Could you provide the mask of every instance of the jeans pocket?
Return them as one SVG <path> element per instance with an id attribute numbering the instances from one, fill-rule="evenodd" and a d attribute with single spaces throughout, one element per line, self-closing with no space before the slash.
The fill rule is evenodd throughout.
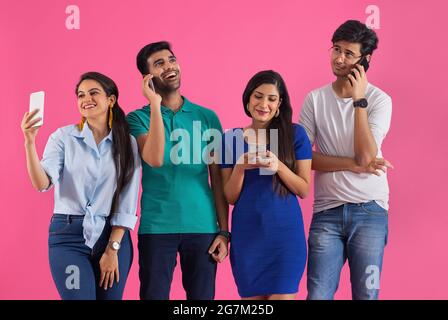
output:
<path id="1" fill-rule="evenodd" d="M 387 215 L 388 211 L 380 206 L 376 201 L 369 201 L 371 202 L 363 203 L 362 202 L 361 207 L 364 212 L 373 215 Z"/>
<path id="2" fill-rule="evenodd" d="M 82 223 L 82 219 L 76 219 L 71 217 L 60 215 L 53 215 L 49 228 L 49 235 L 54 235 L 70 233 L 71 234 L 75 234 L 79 233 L 78 227 L 80 227 Z"/>
<path id="3" fill-rule="evenodd" d="M 49 234 L 52 235 L 62 233 L 66 230 L 67 230 L 70 225 L 70 223 L 65 219 L 55 219 L 53 218 L 50 224 L 49 229 Z"/>

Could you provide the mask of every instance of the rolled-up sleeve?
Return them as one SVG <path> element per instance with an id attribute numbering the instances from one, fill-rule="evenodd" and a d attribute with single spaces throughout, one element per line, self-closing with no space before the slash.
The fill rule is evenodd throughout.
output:
<path id="1" fill-rule="evenodd" d="M 120 200 L 118 208 L 116 212 L 114 212 L 111 218 L 111 225 L 124 227 L 133 230 L 136 224 L 138 218 L 136 214 L 139 192 L 141 169 L 141 164 L 137 143 L 134 137 L 131 136 L 131 139 L 135 164 L 133 173 L 132 178 L 128 184 L 124 187 L 120 195 Z"/>
<path id="2" fill-rule="evenodd" d="M 41 165 L 48 176 L 51 182 L 47 189 L 41 190 L 43 192 L 48 191 L 52 186 L 58 182 L 62 171 L 64 167 L 64 144 L 63 135 L 60 129 L 58 129 L 50 136 L 47 142 L 41 162 L 40 161 Z"/>

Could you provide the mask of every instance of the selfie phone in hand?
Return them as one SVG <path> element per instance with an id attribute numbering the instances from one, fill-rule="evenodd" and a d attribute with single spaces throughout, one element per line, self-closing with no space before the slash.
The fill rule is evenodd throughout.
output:
<path id="1" fill-rule="evenodd" d="M 33 127 L 41 126 L 43 125 L 44 111 L 44 102 L 45 92 L 43 91 L 38 91 L 40 92 L 35 92 L 30 94 L 30 99 L 29 112 L 31 112 L 37 109 L 39 110 L 34 117 L 35 118 L 41 117 L 40 118 L 42 119 L 40 121 L 33 125 Z"/>

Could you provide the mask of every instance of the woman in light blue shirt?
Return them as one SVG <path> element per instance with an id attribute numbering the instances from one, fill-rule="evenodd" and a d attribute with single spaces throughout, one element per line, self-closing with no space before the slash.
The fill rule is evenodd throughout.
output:
<path id="1" fill-rule="evenodd" d="M 62 299 L 121 299 L 133 257 L 133 252 L 129 229 L 133 229 L 137 221 L 136 213 L 140 175 L 140 162 L 136 140 L 130 135 L 125 115 L 118 103 L 118 88 L 111 79 L 99 73 L 91 72 L 82 75 L 76 87 L 77 102 L 82 118 L 80 123 L 59 128 L 49 138 L 41 162 L 34 147 L 38 128 L 33 126 L 41 119 L 34 119 L 36 112 L 26 113 L 22 121 L 28 171 L 33 186 L 40 191 L 47 191 L 54 185 L 54 211 L 49 230 L 49 258 L 52 275 L 59 293 Z"/>

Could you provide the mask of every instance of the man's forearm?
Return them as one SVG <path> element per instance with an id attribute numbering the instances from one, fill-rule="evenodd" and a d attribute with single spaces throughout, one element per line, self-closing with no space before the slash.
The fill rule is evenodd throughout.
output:
<path id="1" fill-rule="evenodd" d="M 222 179 L 220 169 L 217 164 L 210 165 L 211 186 L 215 201 L 215 205 L 219 227 L 222 230 L 228 230 L 228 211 L 229 207 L 224 195 Z"/>
<path id="2" fill-rule="evenodd" d="M 354 146 L 355 160 L 357 164 L 361 166 L 365 166 L 369 164 L 376 156 L 378 151 L 377 146 L 372 133 L 369 125 L 368 120 L 367 110 L 359 107 L 355 109 L 354 132 Z"/>
<path id="3" fill-rule="evenodd" d="M 153 167 L 159 167 L 163 165 L 165 143 L 165 139 L 164 126 L 161 113 L 160 108 L 154 108 L 151 112 L 151 121 L 149 131 L 146 137 L 142 150 L 142 159 Z"/>
<path id="4" fill-rule="evenodd" d="M 318 171 L 326 172 L 345 171 L 350 171 L 356 166 L 356 162 L 353 158 L 332 156 L 324 155 L 318 152 L 313 152 L 312 165 L 312 169 Z"/>

